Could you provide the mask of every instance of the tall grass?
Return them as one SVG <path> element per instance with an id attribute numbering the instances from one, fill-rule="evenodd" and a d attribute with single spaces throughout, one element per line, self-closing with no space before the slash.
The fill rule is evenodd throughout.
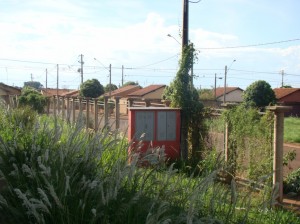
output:
<path id="1" fill-rule="evenodd" d="M 0 177 L 1 181 L 0 192 L 0 223 L 131 223 L 278 223 L 284 223 L 287 219 L 293 223 L 300 223 L 297 217 L 287 212 L 272 210 L 270 206 L 272 198 L 252 204 L 253 191 L 241 192 L 233 180 L 230 187 L 215 182 L 219 170 L 213 171 L 202 177 L 187 176 L 172 166 L 156 165 L 146 168 L 138 165 L 139 155 L 127 155 L 128 144 L 125 137 L 118 133 L 112 133 L 105 130 L 95 133 L 87 132 L 79 120 L 73 127 L 61 121 L 35 115 L 26 108 L 12 111 L 1 109 L 0 118 Z M 153 161 L 159 157 L 155 155 L 149 155 L 149 161 Z M 25 122 L 29 114 L 32 122 Z"/>
<path id="2" fill-rule="evenodd" d="M 284 119 L 284 140 L 285 142 L 296 143 L 300 143 L 300 118 L 296 117 L 288 117 Z"/>

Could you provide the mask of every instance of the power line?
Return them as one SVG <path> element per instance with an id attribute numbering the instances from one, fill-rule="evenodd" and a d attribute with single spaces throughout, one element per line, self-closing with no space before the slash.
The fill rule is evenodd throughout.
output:
<path id="1" fill-rule="evenodd" d="M 243 45 L 237 46 L 218 47 L 207 48 L 203 47 L 196 48 L 196 49 L 201 50 L 214 50 L 231 49 L 242 48 L 255 47 L 260 46 L 271 45 L 290 42 L 300 41 L 300 38 L 296 38 L 296 39 L 285 40 L 281 41 L 272 42 L 256 44 Z"/>
<path id="2" fill-rule="evenodd" d="M 153 65 L 158 64 L 171 59 L 178 56 L 180 54 L 175 54 L 177 55 L 173 55 L 173 56 L 166 59 L 161 60 L 153 63 L 142 66 L 134 67 L 136 68 L 130 68 L 133 69 L 138 69 L 146 67 Z"/>

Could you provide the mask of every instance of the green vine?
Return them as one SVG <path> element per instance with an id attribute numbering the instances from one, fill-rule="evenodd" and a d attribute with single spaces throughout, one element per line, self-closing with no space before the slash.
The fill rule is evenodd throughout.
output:
<path id="1" fill-rule="evenodd" d="M 203 123 L 203 104 L 199 100 L 199 96 L 197 91 L 194 87 L 192 83 L 192 77 L 190 73 L 194 63 L 197 59 L 197 53 L 194 48 L 193 44 L 190 44 L 183 49 L 182 56 L 179 69 L 173 82 L 165 90 L 163 98 L 171 101 L 171 107 L 181 108 L 181 147 L 182 157 L 184 160 L 189 159 L 198 162 L 201 158 L 201 149 L 203 145 L 202 137 L 205 130 Z"/>

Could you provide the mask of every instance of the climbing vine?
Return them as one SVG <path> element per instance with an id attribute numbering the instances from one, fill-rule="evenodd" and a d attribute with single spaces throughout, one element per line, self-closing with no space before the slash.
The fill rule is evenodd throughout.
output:
<path id="1" fill-rule="evenodd" d="M 181 108 L 181 150 L 183 159 L 189 159 L 198 162 L 201 158 L 201 149 L 203 145 L 202 137 L 205 130 L 203 123 L 203 104 L 199 100 L 199 96 L 197 91 L 194 87 L 192 83 L 192 77 L 190 73 L 194 63 L 197 59 L 197 53 L 194 48 L 193 44 L 190 44 L 184 48 L 182 53 L 182 57 L 180 62 L 180 66 L 175 78 L 168 88 L 166 88 L 164 94 L 164 99 L 171 100 L 171 107 Z"/>

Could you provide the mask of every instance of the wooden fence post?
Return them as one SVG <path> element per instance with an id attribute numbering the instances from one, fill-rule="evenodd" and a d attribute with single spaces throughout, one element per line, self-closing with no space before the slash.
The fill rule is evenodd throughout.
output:
<path id="1" fill-rule="evenodd" d="M 108 114 L 109 110 L 108 106 L 109 108 L 108 101 L 109 96 L 108 98 L 108 96 L 104 96 L 104 126 L 107 127 L 108 125 Z"/>
<path id="2" fill-rule="evenodd" d="M 56 119 L 56 113 L 57 115 L 56 106 L 56 102 L 57 104 L 56 100 L 56 96 L 53 96 L 53 111 L 55 119 Z"/>
<path id="3" fill-rule="evenodd" d="M 274 113 L 274 134 L 273 149 L 274 153 L 273 158 L 273 185 L 274 189 L 277 185 L 278 187 L 278 195 L 277 200 L 278 204 L 283 202 L 283 148 L 284 138 L 283 140 L 284 134 L 284 113 L 289 111 L 293 108 L 289 106 L 271 106 L 266 108 Z"/>
<path id="4" fill-rule="evenodd" d="M 116 124 L 115 122 L 116 126 L 116 129 L 119 129 L 120 127 L 120 104 L 119 102 L 120 98 L 121 97 L 117 96 L 115 98 L 115 114 Z"/>
<path id="5" fill-rule="evenodd" d="M 61 99 L 62 99 L 62 120 L 66 119 L 65 118 L 65 98 L 63 95 Z"/>
<path id="6" fill-rule="evenodd" d="M 76 111 L 75 102 L 75 97 L 72 97 L 72 123 L 75 123 L 75 115 Z"/>
<path id="7" fill-rule="evenodd" d="M 98 101 L 95 97 L 94 102 L 94 130 L 97 131 L 98 131 Z"/>
<path id="8" fill-rule="evenodd" d="M 89 108 L 90 104 L 89 106 L 89 99 L 91 98 L 87 97 L 86 98 L 86 129 L 90 128 L 89 127 Z"/>
<path id="9" fill-rule="evenodd" d="M 66 108 L 67 112 L 66 110 L 67 120 L 67 122 L 70 123 L 70 101 L 69 103 L 70 99 L 69 97 L 66 97 L 67 103 Z"/>

